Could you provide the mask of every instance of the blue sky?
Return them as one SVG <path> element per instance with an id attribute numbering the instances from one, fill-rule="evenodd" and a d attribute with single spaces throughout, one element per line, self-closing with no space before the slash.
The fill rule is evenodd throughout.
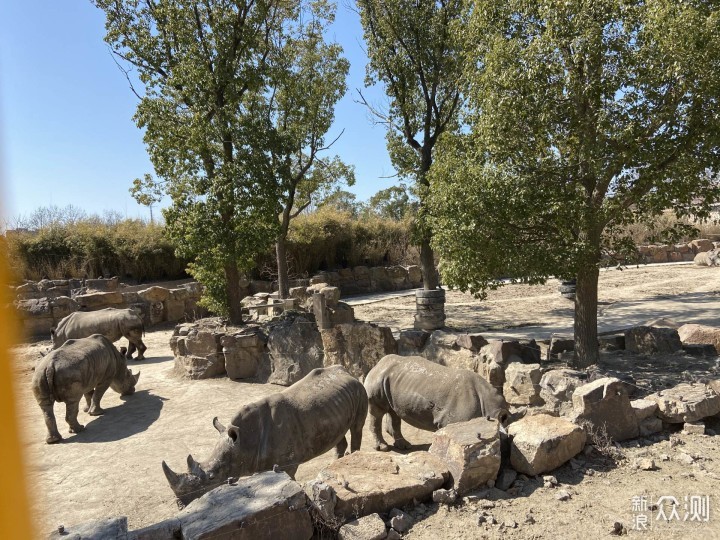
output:
<path id="1" fill-rule="evenodd" d="M 93 214 L 113 209 L 132 218 L 149 216 L 148 210 L 135 202 L 128 193 L 132 180 L 152 170 L 143 145 L 141 132 L 131 120 L 138 100 L 132 93 L 124 76 L 117 68 L 104 42 L 104 14 L 88 1 L 26 0 L 21 1 L 3 0 L 0 4 L 0 175 L 0 211 L 6 216 L 26 215 L 39 206 L 74 204 Z M 394 179 L 381 178 L 394 173 L 387 154 L 383 127 L 373 125 L 365 108 L 355 102 L 357 88 L 363 89 L 366 59 L 358 16 L 339 2 L 337 18 L 330 37 L 342 45 L 351 64 L 347 94 L 337 106 L 335 123 L 329 134 L 329 140 L 345 129 L 345 133 L 332 149 L 347 162 L 356 166 L 357 184 L 349 189 L 362 200 L 395 183 Z M 383 103 L 384 95 L 379 88 L 363 92 L 373 101 Z"/>

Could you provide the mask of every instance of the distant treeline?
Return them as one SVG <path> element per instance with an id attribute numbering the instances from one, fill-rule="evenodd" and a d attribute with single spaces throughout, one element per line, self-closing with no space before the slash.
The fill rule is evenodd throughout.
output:
<path id="1" fill-rule="evenodd" d="M 135 219 L 125 219 L 115 213 L 102 216 L 88 216 L 74 207 L 61 208 L 41 208 L 28 218 L 6 225 L 6 233 L 0 236 L 0 249 L 6 252 L 13 275 L 19 281 L 25 279 L 118 276 L 127 282 L 143 282 L 184 278 L 187 261 L 176 257 L 173 246 L 164 233 L 164 225 Z M 310 276 L 317 271 L 364 265 L 373 266 L 418 263 L 418 251 L 412 244 L 410 219 L 397 219 L 366 213 L 359 215 L 355 212 L 331 206 L 324 206 L 311 213 L 302 215 L 293 221 L 288 244 L 288 255 L 291 278 Z M 273 248 L 269 247 L 268 253 L 258 261 L 252 278 L 275 280 L 276 265 Z"/>

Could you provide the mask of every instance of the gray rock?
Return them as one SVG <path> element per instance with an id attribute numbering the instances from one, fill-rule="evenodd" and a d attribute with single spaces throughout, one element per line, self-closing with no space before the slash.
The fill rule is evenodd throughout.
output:
<path id="1" fill-rule="evenodd" d="M 682 344 L 677 329 L 669 328 L 646 326 L 636 326 L 625 331 L 625 342 L 626 350 L 636 353 L 649 355 L 652 354 L 664 354 L 676 352 L 682 349 Z"/>
<path id="2" fill-rule="evenodd" d="M 538 414 L 525 417 L 509 426 L 508 433 L 511 439 L 511 465 L 516 471 L 531 475 L 535 475 L 555 469 L 582 451 L 586 441 L 586 435 L 583 429 L 566 419 L 543 414 Z"/>
<path id="3" fill-rule="evenodd" d="M 433 502 L 441 504 L 451 505 L 455 503 L 457 499 L 457 492 L 453 489 L 438 489 L 433 492 L 432 497 Z"/>
<path id="4" fill-rule="evenodd" d="M 186 540 L 226 536 L 241 539 L 268 539 L 285 538 L 310 539 L 314 533 L 308 509 L 308 500 L 301 486 L 294 481 L 286 473 L 264 472 L 248 477 L 240 478 L 235 485 L 222 485 L 193 501 L 177 515 L 182 527 L 182 538 Z"/>
<path id="5" fill-rule="evenodd" d="M 495 487 L 503 491 L 509 489 L 517 477 L 517 473 L 513 468 L 505 467 L 501 469 L 495 482 Z"/>
<path id="6" fill-rule="evenodd" d="M 573 417 L 576 422 L 588 422 L 598 430 L 606 430 L 607 433 L 615 442 L 637 437 L 639 433 L 638 421 L 626 390 L 621 381 L 617 379 L 606 377 L 594 381 L 576 389 L 573 395 Z"/>
<path id="7" fill-rule="evenodd" d="M 384 540 L 387 536 L 386 525 L 377 512 L 346 523 L 338 530 L 338 540 Z"/>
<path id="8" fill-rule="evenodd" d="M 181 531 L 181 524 L 179 520 L 175 518 L 172 518 L 129 532 L 127 536 L 127 540 L 174 540 L 180 537 Z"/>
<path id="9" fill-rule="evenodd" d="M 276 324 L 272 324 L 268 329 L 267 348 L 270 357 L 272 372 L 267 382 L 288 386 L 298 381 L 315 368 L 323 367 L 324 354 L 322 339 L 319 331 L 311 318 L 300 315 L 287 317 Z"/>
<path id="10" fill-rule="evenodd" d="M 442 460 L 447 466 L 452 476 L 454 489 L 461 494 L 486 484 L 497 477 L 501 462 L 500 449 L 499 422 L 482 418 L 477 418 L 469 421 L 451 424 L 437 431 L 433 436 L 433 441 L 428 451 Z"/>
<path id="11" fill-rule="evenodd" d="M 412 356 L 420 354 L 430 336 L 430 333 L 423 330 L 401 330 L 398 339 L 398 354 L 404 356 Z"/>
<path id="12" fill-rule="evenodd" d="M 411 528 L 413 524 L 413 518 L 408 514 L 396 508 L 390 511 L 390 526 L 395 530 L 403 534 L 407 532 Z"/>
<path id="13" fill-rule="evenodd" d="M 644 399 L 639 399 L 631 401 L 631 405 L 639 422 L 644 420 L 653 416 L 658 409 L 658 405 L 654 400 Z"/>
<path id="14" fill-rule="evenodd" d="M 389 354 L 395 354 L 397 350 L 397 343 L 393 337 L 391 329 L 363 322 L 357 322 L 352 324 L 342 324 L 320 331 L 325 355 L 324 360 L 325 366 L 338 364 L 344 366 L 348 372 L 362 380 L 367 374 L 371 368 L 375 366 L 380 359 Z"/>
<path id="15" fill-rule="evenodd" d="M 667 423 L 674 423 L 695 422 L 703 418 L 715 415 L 720 412 L 720 397 L 710 386 L 700 383 L 681 383 L 672 388 L 650 395 L 646 399 L 655 401 L 658 405 L 657 416 Z"/>
<path id="16" fill-rule="evenodd" d="M 128 531 L 127 522 L 127 517 L 124 516 L 120 517 L 96 520 L 77 525 L 70 527 L 63 527 L 63 532 L 56 530 L 47 537 L 51 540 L 126 540 Z"/>
<path id="17" fill-rule="evenodd" d="M 528 405 L 535 406 L 540 405 L 544 402 L 540 396 L 540 389 L 541 373 L 540 364 L 525 364 L 517 362 L 513 362 L 508 364 L 505 370 L 505 382 L 503 388 L 503 394 L 507 402 L 511 405 Z"/>

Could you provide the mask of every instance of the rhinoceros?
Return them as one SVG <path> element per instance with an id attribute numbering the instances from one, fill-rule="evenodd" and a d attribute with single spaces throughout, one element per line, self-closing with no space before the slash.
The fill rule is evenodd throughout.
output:
<path id="1" fill-rule="evenodd" d="M 127 367 L 123 348 L 119 351 L 104 335 L 97 334 L 84 338 L 67 340 L 63 345 L 44 356 L 37 365 L 32 380 L 33 393 L 43 413 L 48 432 L 46 443 L 51 444 L 63 440 L 58 430 L 53 410 L 54 402 L 64 402 L 66 406 L 66 420 L 70 427 L 70 433 L 78 433 L 85 428 L 77 420 L 80 399 L 85 396 L 86 406 L 83 410 L 93 416 L 103 415 L 104 411 L 100 406 L 100 402 L 106 390 L 110 388 L 122 395 L 128 395 L 133 393 L 140 374 L 133 375 Z"/>
<path id="2" fill-rule="evenodd" d="M 706 266 L 720 266 L 720 250 L 715 249 L 704 252 L 700 252 L 695 256 L 693 261 L 695 265 Z"/>
<path id="3" fill-rule="evenodd" d="M 220 433 L 220 437 L 208 461 L 197 463 L 190 454 L 187 459 L 188 472 L 176 474 L 163 460 L 162 467 L 166 477 L 178 499 L 186 504 L 232 477 L 241 477 L 268 470 L 283 470 L 293 477 L 299 465 L 334 448 L 338 457 L 343 456 L 348 446 L 345 435 L 349 429 L 351 437 L 350 452 L 360 449 L 363 428 L 369 403 L 363 385 L 340 366 L 315 369 L 299 381 L 283 391 L 242 406 L 226 429 L 215 416 L 212 423 Z"/>
<path id="4" fill-rule="evenodd" d="M 128 338 L 129 345 L 126 356 L 130 359 L 137 348 L 138 353 L 137 360 L 143 360 L 146 347 L 142 340 L 144 333 L 144 326 L 142 318 L 132 309 L 105 308 L 101 310 L 86 312 L 74 312 L 62 319 L 55 329 L 51 330 L 54 350 L 59 347 L 67 340 L 87 337 L 94 334 L 102 334 L 113 343 L 123 337 Z"/>
<path id="5" fill-rule="evenodd" d="M 364 383 L 369 402 L 370 430 L 375 440 L 374 449 L 384 451 L 390 450 L 381 433 L 382 418 L 387 414 L 391 420 L 384 427 L 394 441 L 393 445 L 399 449 L 408 449 L 410 446 L 401 433 L 401 420 L 421 430 L 435 431 L 449 424 L 470 420 L 481 416 L 490 417 L 504 423 L 508 418 L 508 408 L 504 397 L 487 381 L 475 373 L 468 370 L 446 367 L 417 356 L 386 355 L 369 372 Z"/>

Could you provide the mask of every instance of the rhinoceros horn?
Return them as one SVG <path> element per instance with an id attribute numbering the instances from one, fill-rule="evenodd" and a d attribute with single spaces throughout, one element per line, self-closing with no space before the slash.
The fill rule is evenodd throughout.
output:
<path id="1" fill-rule="evenodd" d="M 172 471 L 166 463 L 165 461 L 162 461 L 162 465 L 163 471 L 173 491 L 179 486 L 180 480 L 179 475 Z"/>
<path id="2" fill-rule="evenodd" d="M 139 372 L 135 375 L 132 375 L 136 385 L 138 381 L 140 376 L 140 371 L 137 371 Z M 132 372 L 130 373 L 132 374 Z"/>
<path id="3" fill-rule="evenodd" d="M 190 453 L 187 458 L 187 463 L 189 472 L 194 475 L 201 478 L 204 476 L 204 472 L 202 470 L 200 466 L 193 458 Z"/>
<path id="4" fill-rule="evenodd" d="M 226 433 L 226 427 L 222 424 L 219 421 L 217 417 L 213 417 L 213 425 L 218 432 L 222 435 Z"/>

